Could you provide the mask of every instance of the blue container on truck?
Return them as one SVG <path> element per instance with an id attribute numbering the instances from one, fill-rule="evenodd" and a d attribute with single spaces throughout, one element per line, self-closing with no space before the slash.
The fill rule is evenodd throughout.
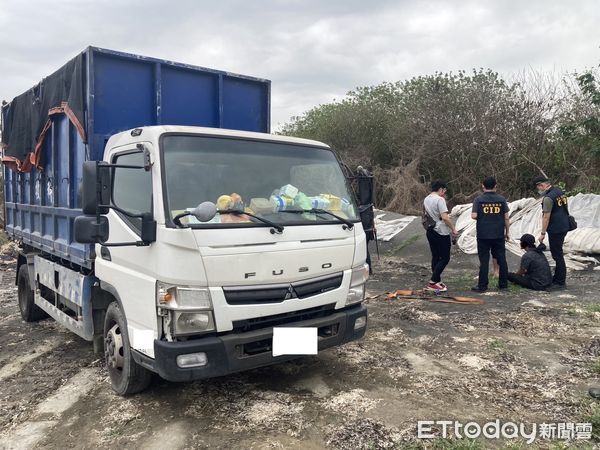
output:
<path id="1" fill-rule="evenodd" d="M 47 122 L 41 138 L 35 133 L 37 157 L 35 164 L 25 164 L 17 158 L 6 157 L 11 151 L 11 139 L 4 150 L 5 222 L 5 229 L 9 236 L 41 251 L 78 266 L 91 268 L 92 245 L 76 243 L 73 237 L 73 222 L 75 217 L 81 215 L 81 186 L 83 161 L 102 160 L 105 145 L 111 135 L 132 128 L 162 124 L 199 126 L 261 132 L 270 132 L 270 81 L 247 76 L 93 47 L 89 47 L 74 59 L 81 65 L 80 75 L 71 79 L 71 88 L 81 92 L 81 121 L 74 120 L 73 112 L 56 104 L 48 104 L 54 110 L 41 112 Z M 32 111 L 21 111 L 28 102 L 13 102 L 2 107 L 3 141 L 14 117 L 25 117 Z M 28 92 L 33 100 L 31 107 L 50 90 L 53 80 L 51 74 Z M 33 152 L 34 148 L 27 148 L 21 154 Z"/>

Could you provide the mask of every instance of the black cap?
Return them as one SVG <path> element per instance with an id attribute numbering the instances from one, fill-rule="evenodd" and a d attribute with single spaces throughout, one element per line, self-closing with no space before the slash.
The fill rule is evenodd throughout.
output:
<path id="1" fill-rule="evenodd" d="M 535 186 L 540 183 L 544 183 L 549 181 L 549 180 L 546 176 L 540 175 L 533 179 L 533 185 Z"/>
<path id="2" fill-rule="evenodd" d="M 520 241 L 523 244 L 525 244 L 530 247 L 534 247 L 535 245 L 535 238 L 533 235 L 529 234 L 525 234 L 521 236 Z"/>

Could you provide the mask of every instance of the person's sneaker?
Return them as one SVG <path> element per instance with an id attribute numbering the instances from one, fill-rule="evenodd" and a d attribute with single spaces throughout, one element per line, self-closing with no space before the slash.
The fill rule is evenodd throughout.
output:
<path id="1" fill-rule="evenodd" d="M 566 289 L 566 283 L 564 283 L 552 282 L 551 288 L 554 290 L 561 290 Z"/>
<path id="2" fill-rule="evenodd" d="M 428 290 L 438 292 L 445 292 L 448 290 L 447 289 L 446 285 L 440 282 L 436 283 L 429 282 L 425 289 Z"/>
<path id="3" fill-rule="evenodd" d="M 509 288 L 509 286 L 507 285 L 505 286 L 498 286 L 498 289 L 501 290 L 508 290 Z"/>
<path id="4" fill-rule="evenodd" d="M 487 287 L 475 286 L 474 285 L 471 289 L 472 291 L 477 292 L 485 292 L 487 291 Z"/>

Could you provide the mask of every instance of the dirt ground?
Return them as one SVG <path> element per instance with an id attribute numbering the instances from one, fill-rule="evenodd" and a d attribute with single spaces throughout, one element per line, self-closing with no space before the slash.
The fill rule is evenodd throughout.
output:
<path id="1" fill-rule="evenodd" d="M 522 441 L 417 440 L 416 433 L 417 420 L 452 420 L 486 422 L 496 419 L 530 423 L 593 422 L 600 432 L 600 408 L 587 394 L 588 387 L 599 385 L 600 319 L 599 271 L 569 272 L 567 291 L 533 292 L 515 288 L 507 292 L 492 291 L 480 296 L 485 305 L 442 304 L 421 300 L 388 300 L 384 297 L 366 301 L 370 311 L 369 328 L 364 339 L 309 358 L 221 378 L 185 384 L 170 383 L 157 379 L 148 392 L 124 399 L 112 393 L 101 359 L 93 354 L 91 345 L 49 320 L 32 324 L 24 323 L 19 316 L 16 297 L 14 248 L 4 245 L 0 258 L 0 448 L 127 448 L 154 449 L 219 448 L 341 448 L 452 448 L 525 447 Z M 428 278 L 426 243 L 423 236 L 414 227 L 389 244 L 382 245 L 380 259 L 375 258 L 375 273 L 368 285 L 369 294 L 421 287 Z M 474 257 L 455 252 L 443 279 L 456 294 L 468 294 L 478 267 Z M 540 448 L 561 448 L 574 443 L 541 440 L 534 444 Z"/>

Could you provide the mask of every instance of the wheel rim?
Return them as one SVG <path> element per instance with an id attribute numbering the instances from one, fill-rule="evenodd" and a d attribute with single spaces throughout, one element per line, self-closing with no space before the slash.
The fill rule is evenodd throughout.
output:
<path id="1" fill-rule="evenodd" d="M 107 365 L 110 369 L 122 371 L 124 366 L 124 352 L 122 334 L 118 324 L 116 324 L 107 332 L 105 339 L 105 356 Z"/>

